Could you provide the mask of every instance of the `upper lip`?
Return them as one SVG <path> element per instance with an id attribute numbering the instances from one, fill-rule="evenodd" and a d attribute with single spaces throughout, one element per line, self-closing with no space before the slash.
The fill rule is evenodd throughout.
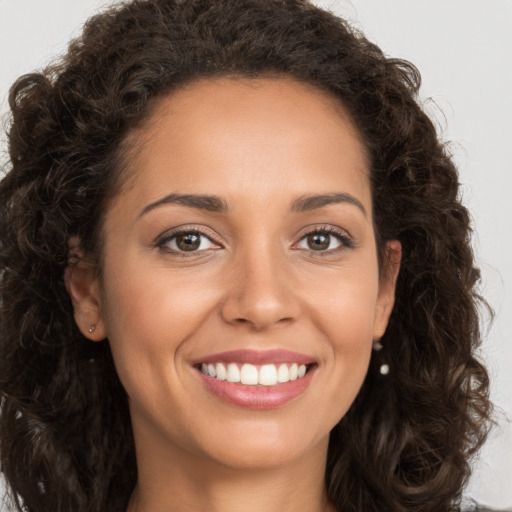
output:
<path id="1" fill-rule="evenodd" d="M 289 363 L 294 363 L 307 365 L 316 362 L 311 356 L 287 350 L 277 349 L 260 351 L 258 350 L 244 349 L 222 352 L 208 355 L 194 361 L 192 365 L 197 365 L 203 363 L 207 364 L 220 362 L 231 363 L 247 363 L 255 365 Z"/>

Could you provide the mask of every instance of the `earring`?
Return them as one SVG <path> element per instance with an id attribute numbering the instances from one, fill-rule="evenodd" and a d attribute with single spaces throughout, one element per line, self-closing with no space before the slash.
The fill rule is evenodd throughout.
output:
<path id="1" fill-rule="evenodd" d="M 383 346 L 377 339 L 373 344 L 373 347 L 372 347 L 375 352 L 382 350 Z"/>
<path id="2" fill-rule="evenodd" d="M 379 370 L 380 374 L 384 376 L 389 374 L 390 370 L 390 369 L 389 365 L 384 363 L 380 365 Z M 373 342 L 373 347 L 372 347 L 375 352 L 379 352 L 383 349 L 383 345 L 377 340 Z"/>
<path id="3" fill-rule="evenodd" d="M 387 375 L 389 374 L 390 368 L 388 364 L 382 364 L 379 369 L 380 374 L 383 375 Z"/>
<path id="4" fill-rule="evenodd" d="M 89 334 L 92 334 L 94 331 L 96 327 L 96 325 L 91 325 L 88 330 Z"/>

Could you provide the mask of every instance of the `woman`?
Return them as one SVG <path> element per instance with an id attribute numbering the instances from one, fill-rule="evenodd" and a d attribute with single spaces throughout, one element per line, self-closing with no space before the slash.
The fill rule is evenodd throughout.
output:
<path id="1" fill-rule="evenodd" d="M 185 2 L 151 0 L 132 2 L 91 19 L 61 62 L 42 73 L 23 76 L 11 89 L 12 126 L 9 132 L 11 167 L 0 185 L 2 282 L 1 437 L 2 468 L 18 510 L 155 512 L 160 510 L 457 511 L 471 458 L 486 437 L 490 411 L 487 373 L 473 354 L 479 343 L 476 285 L 478 277 L 469 243 L 469 215 L 458 199 L 457 173 L 430 121 L 415 101 L 420 76 L 410 63 L 385 58 L 379 49 L 334 16 L 300 0 L 196 0 Z"/>

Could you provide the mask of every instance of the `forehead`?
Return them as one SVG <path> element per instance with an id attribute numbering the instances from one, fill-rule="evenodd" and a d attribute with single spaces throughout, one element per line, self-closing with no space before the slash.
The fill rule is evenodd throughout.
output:
<path id="1" fill-rule="evenodd" d="M 200 79 L 157 99 L 152 106 L 148 121 L 129 136 L 135 143 L 128 159 L 130 182 L 136 183 L 140 193 L 149 196 L 157 189 L 168 192 L 214 193 L 220 195 L 232 192 L 270 192 L 272 188 L 283 190 L 299 195 L 312 186 L 323 192 L 334 187 L 346 185 L 347 179 L 359 189 L 369 188 L 367 154 L 356 127 L 340 101 L 333 95 L 313 86 L 287 78 L 223 78 Z M 146 185 L 154 191 L 145 191 Z"/>

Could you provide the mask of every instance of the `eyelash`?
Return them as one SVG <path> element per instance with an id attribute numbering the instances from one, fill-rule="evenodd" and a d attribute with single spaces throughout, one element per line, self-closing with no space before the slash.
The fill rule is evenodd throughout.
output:
<path id="1" fill-rule="evenodd" d="M 216 240 L 212 234 L 204 232 L 204 230 L 193 227 L 184 227 L 165 234 L 156 240 L 155 246 L 163 252 L 181 257 L 192 257 L 205 252 L 210 249 L 205 249 L 198 251 L 190 251 L 190 252 L 173 249 L 166 245 L 181 235 L 193 234 L 207 239 L 212 243 L 218 246 L 221 246 L 220 242 Z"/>
<path id="2" fill-rule="evenodd" d="M 222 247 L 221 243 L 211 234 L 206 234 L 203 230 L 196 227 L 184 227 L 166 234 L 161 237 L 155 242 L 155 246 L 162 251 L 168 254 L 170 253 L 179 257 L 193 257 L 211 250 L 212 249 L 195 250 L 189 252 L 170 248 L 166 245 L 181 235 L 192 234 L 207 238 L 213 244 Z M 328 250 L 317 250 L 309 249 L 309 253 L 321 256 L 325 256 L 335 254 L 344 250 L 354 248 L 356 245 L 353 239 L 344 231 L 335 228 L 331 226 L 320 226 L 309 230 L 302 233 L 298 241 L 294 245 L 296 245 L 309 236 L 316 235 L 325 235 L 335 237 L 340 243 L 340 247 Z"/>
<path id="3" fill-rule="evenodd" d="M 303 240 L 307 237 L 313 235 L 325 235 L 333 237 L 340 242 L 340 247 L 333 249 L 321 251 L 316 251 L 312 249 L 309 249 L 309 253 L 323 257 L 336 254 L 345 250 L 355 248 L 356 246 L 355 242 L 351 236 L 346 232 L 331 226 L 325 226 L 315 227 L 301 234 L 299 241 L 295 245 Z"/>

